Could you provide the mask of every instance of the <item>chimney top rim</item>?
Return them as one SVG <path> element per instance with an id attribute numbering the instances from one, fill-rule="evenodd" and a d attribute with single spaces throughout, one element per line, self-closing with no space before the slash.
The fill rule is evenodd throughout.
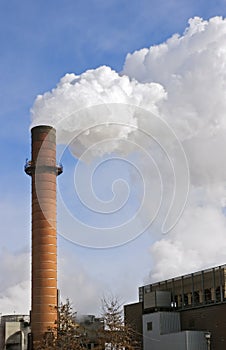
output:
<path id="1" fill-rule="evenodd" d="M 40 124 L 42 125 L 38 125 L 31 128 L 31 132 L 35 130 L 39 130 L 43 129 L 48 130 L 52 130 L 56 131 L 56 130 L 53 126 L 49 125 L 48 125 Z"/>

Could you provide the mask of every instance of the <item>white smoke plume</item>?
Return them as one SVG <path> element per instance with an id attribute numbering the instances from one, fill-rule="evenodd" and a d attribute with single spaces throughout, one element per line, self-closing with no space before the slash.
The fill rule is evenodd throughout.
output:
<path id="1" fill-rule="evenodd" d="M 139 81 L 147 82 L 154 81 L 160 83 L 166 89 L 168 97 L 161 105 L 160 112 L 173 128 L 181 141 L 189 161 L 191 180 L 191 190 L 186 209 L 178 224 L 170 234 L 157 242 L 150 249 L 154 265 L 149 277 L 146 281 L 166 278 L 200 269 L 208 266 L 225 263 L 226 257 L 225 253 L 226 243 L 225 231 L 226 223 L 224 212 L 225 192 L 226 166 L 224 151 L 226 147 L 226 51 L 225 47 L 226 37 L 226 20 L 216 16 L 208 21 L 197 18 L 189 20 L 189 25 L 182 36 L 175 35 L 166 42 L 160 45 L 139 51 L 127 56 L 124 67 L 124 73 L 135 78 Z"/>
<path id="2" fill-rule="evenodd" d="M 121 76 L 109 67 L 103 66 L 94 70 L 89 70 L 79 76 L 72 74 L 66 74 L 60 81 L 56 88 L 42 96 L 37 97 L 32 110 L 32 126 L 43 124 L 51 125 L 57 128 L 58 132 L 58 142 L 68 144 L 74 137 L 73 149 L 76 156 L 80 156 L 84 150 L 94 143 L 101 141 L 106 138 L 118 138 L 123 139 L 128 137 L 132 126 L 136 127 L 137 123 L 133 109 L 131 111 L 131 106 L 138 106 L 150 110 L 154 113 L 158 112 L 156 104 L 159 100 L 163 99 L 167 95 L 161 85 L 155 83 L 141 84 L 134 79 L 130 80 L 127 76 Z M 99 148 L 99 154 L 104 154 L 118 149 L 119 144 L 115 143 L 103 148 Z M 118 103 L 126 106 L 122 113 L 117 107 Z M 115 125 L 108 127 L 111 123 L 118 124 L 124 123 L 125 127 Z M 104 127 L 100 125 L 104 123 Z"/>
<path id="3" fill-rule="evenodd" d="M 168 139 L 168 152 L 175 147 L 175 143 L 170 141 L 166 132 L 153 123 L 149 113 L 140 117 L 135 106 L 150 112 L 167 122 L 181 142 L 188 160 L 191 177 L 191 190 L 186 208 L 178 224 L 167 234 L 154 243 L 150 249 L 153 267 L 148 280 L 165 278 L 193 270 L 225 262 L 226 258 L 225 250 L 226 246 L 226 221 L 224 213 L 226 166 L 224 152 L 226 145 L 226 20 L 218 17 L 205 21 L 197 17 L 189 20 L 188 26 L 182 35 L 176 34 L 162 44 L 143 49 L 127 55 L 122 73 L 118 74 L 107 67 L 90 70 L 78 76 L 74 74 L 67 74 L 52 91 L 37 97 L 32 110 L 32 126 L 40 124 L 49 124 L 59 128 L 59 142 L 70 143 L 73 133 L 77 135 L 72 147 L 74 153 L 79 156 L 92 145 L 107 139 L 115 139 L 131 141 L 138 145 L 142 145 L 143 135 L 134 130 L 148 130 L 152 122 L 153 132 L 163 142 Z M 135 148 L 128 141 L 128 149 L 117 140 L 100 146 L 93 154 L 102 155 L 109 152 L 121 151 L 125 154 L 134 152 Z M 152 143 L 147 148 L 152 150 L 152 156 L 159 165 L 166 188 L 169 169 L 163 164 L 165 161 Z M 140 158 L 138 163 L 143 169 L 145 179 L 152 177 L 147 164 Z M 144 214 L 146 216 L 156 198 L 151 195 Z M 179 171 L 178 181 L 182 180 L 185 173 Z M 157 179 L 156 173 L 152 180 L 153 189 Z M 123 106 L 123 113 L 119 113 L 119 103 Z M 166 200 L 161 206 L 169 206 L 170 202 Z M 171 187 L 168 192 L 173 192 Z M 178 153 L 174 153 L 176 159 Z"/>

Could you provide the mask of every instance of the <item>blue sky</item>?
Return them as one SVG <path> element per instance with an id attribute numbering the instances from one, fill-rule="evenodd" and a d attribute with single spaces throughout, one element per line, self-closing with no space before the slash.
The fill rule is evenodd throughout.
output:
<path id="1" fill-rule="evenodd" d="M 79 74 L 87 70 L 107 65 L 119 72 L 123 69 L 123 65 L 126 55 L 142 48 L 161 43 L 175 33 L 182 34 L 190 17 L 199 16 L 205 19 L 218 15 L 226 17 L 226 0 L 135 0 L 131 1 L 125 0 L 77 0 L 54 1 L 46 0 L 33 1 L 27 0 L 12 0 L 8 1 L 0 0 L 0 42 L 1 46 L 0 63 L 0 118 L 2 127 L 0 131 L 1 169 L 0 175 L 1 207 L 1 233 L 0 254 L 6 251 L 13 255 L 22 252 L 29 252 L 30 246 L 30 180 L 23 172 L 24 160 L 30 157 L 30 110 L 37 95 L 52 89 L 66 72 Z M 61 267 L 76 264 L 75 271 L 82 270 L 90 288 L 100 282 L 101 288 L 96 287 L 96 293 L 112 290 L 130 301 L 136 300 L 137 288 L 143 281 L 148 272 L 152 262 L 148 250 L 153 238 L 146 234 L 126 246 L 101 251 L 82 248 L 59 237 L 59 249 L 60 259 L 64 260 Z M 62 293 L 64 296 L 73 295 L 68 286 Z M 90 302 L 91 313 L 95 309 Z M 80 301 L 74 300 L 77 308 Z M 0 295 L 4 294 L 5 290 L 0 290 Z M 0 276 L 1 282 L 6 276 Z M 69 271 L 69 275 L 73 275 L 73 271 Z M 80 282 L 81 287 L 86 282 Z M 140 264 L 135 264 L 136 259 Z M 128 286 L 125 282 L 128 278 Z M 124 291 L 128 288 L 128 294 Z"/>

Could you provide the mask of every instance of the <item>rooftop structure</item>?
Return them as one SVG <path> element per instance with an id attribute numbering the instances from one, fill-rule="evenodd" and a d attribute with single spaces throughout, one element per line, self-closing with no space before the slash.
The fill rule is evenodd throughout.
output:
<path id="1" fill-rule="evenodd" d="M 149 303 L 150 293 L 158 291 L 168 291 L 171 295 L 171 307 L 177 310 L 180 310 L 208 305 L 209 304 L 226 302 L 226 265 L 219 266 L 174 278 L 143 286 L 139 288 L 139 301 L 143 302 L 144 310 L 148 310 L 150 307 Z"/>

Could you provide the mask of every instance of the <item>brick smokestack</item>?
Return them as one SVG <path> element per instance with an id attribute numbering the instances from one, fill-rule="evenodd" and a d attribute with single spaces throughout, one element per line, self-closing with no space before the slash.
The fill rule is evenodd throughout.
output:
<path id="1" fill-rule="evenodd" d="M 32 160 L 27 162 L 25 166 L 25 172 L 32 177 L 32 296 L 31 319 L 31 327 L 32 337 L 34 342 L 40 340 L 48 329 L 56 327 L 57 315 L 57 246 L 56 223 L 56 176 L 62 173 L 62 167 L 56 165 L 56 133 L 55 129 L 49 126 L 42 125 L 34 127 L 31 131 L 32 137 Z"/>

